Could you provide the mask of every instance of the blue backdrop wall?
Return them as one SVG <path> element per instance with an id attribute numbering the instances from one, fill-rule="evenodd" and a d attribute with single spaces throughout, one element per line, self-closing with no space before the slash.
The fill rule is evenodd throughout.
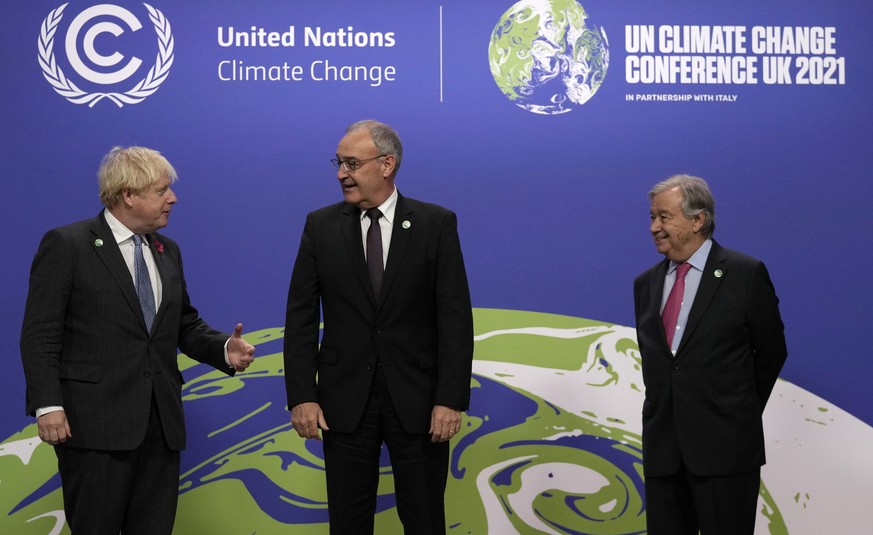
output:
<path id="1" fill-rule="evenodd" d="M 870 282 L 873 114 L 868 103 L 873 76 L 869 37 L 873 10 L 868 2 L 651 2 L 562 1 L 324 2 L 281 1 L 221 2 L 35 0 L 5 5 L 0 27 L 3 206 L 1 338 L 10 346 L 0 384 L 0 481 L 3 533 L 57 533 L 65 529 L 51 450 L 35 441 L 34 419 L 24 416 L 24 386 L 17 346 L 31 260 L 41 235 L 50 228 L 98 214 L 96 171 L 100 158 L 114 145 L 144 145 L 160 150 L 178 169 L 178 203 L 166 232 L 182 245 L 191 297 L 209 323 L 226 331 L 241 320 L 262 357 L 243 378 L 218 385 L 206 370 L 180 359 L 190 383 L 185 395 L 193 444 L 185 454 L 179 533 L 213 521 L 212 533 L 325 529 L 317 445 L 302 445 L 288 429 L 279 352 L 288 280 L 306 212 L 342 198 L 329 161 L 347 123 L 373 117 L 395 126 L 404 141 L 405 155 L 397 186 L 405 195 L 445 205 L 457 212 L 477 321 L 476 380 L 469 438 L 455 445 L 450 522 L 455 532 L 633 533 L 644 529 L 638 457 L 640 388 L 633 328 L 632 279 L 659 259 L 648 234 L 648 188 L 677 171 L 703 176 L 717 195 L 717 241 L 765 260 L 780 298 L 790 353 L 773 407 L 767 409 L 769 456 L 759 529 L 763 533 L 817 533 L 829 526 L 860 534 L 873 518 L 859 497 L 873 490 L 869 452 L 873 442 L 872 367 L 868 339 L 873 287 Z M 592 488 L 570 482 L 526 488 L 517 469 L 508 491 L 487 476 L 502 473 L 490 460 L 486 425 L 502 412 L 516 416 L 502 428 L 514 440 L 535 436 L 541 447 L 524 454 L 535 457 L 560 443 L 565 465 L 626 474 L 628 494 L 597 501 L 602 519 L 593 524 L 568 508 L 542 506 L 544 488 L 591 498 L 603 486 L 588 472 L 575 474 Z M 518 407 L 559 405 L 573 437 L 596 435 L 592 424 L 627 451 L 626 466 L 588 444 L 529 429 Z M 385 532 L 397 531 L 387 465 L 379 520 Z M 207 511 L 230 493 L 245 496 L 247 517 Z M 614 390 L 588 391 L 605 371 Z M 578 457 L 585 452 L 607 460 L 610 469 Z M 253 480 L 243 466 L 267 475 Z M 233 438 L 215 437 L 231 427 Z M 241 397 L 248 409 L 235 414 Z"/>

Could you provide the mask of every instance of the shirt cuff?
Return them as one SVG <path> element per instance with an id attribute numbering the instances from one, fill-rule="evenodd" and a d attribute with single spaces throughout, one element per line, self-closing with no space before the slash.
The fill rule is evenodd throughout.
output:
<path id="1" fill-rule="evenodd" d="M 38 418 L 43 415 L 53 412 L 62 411 L 64 410 L 62 406 L 48 406 L 40 408 L 35 411 L 35 416 Z"/>

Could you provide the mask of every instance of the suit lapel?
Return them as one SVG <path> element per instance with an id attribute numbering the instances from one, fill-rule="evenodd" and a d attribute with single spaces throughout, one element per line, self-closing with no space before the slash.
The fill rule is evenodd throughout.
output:
<path id="1" fill-rule="evenodd" d="M 168 305 L 167 292 L 172 286 L 170 279 L 170 270 L 165 263 L 163 251 L 163 244 L 151 233 L 146 236 L 159 277 L 160 275 L 161 284 L 159 290 L 162 294 L 161 299 L 161 303 L 156 313 L 152 330 L 154 332 L 162 317 Z"/>
<path id="2" fill-rule="evenodd" d="M 342 208 L 341 216 L 339 224 L 342 236 L 356 273 L 362 286 L 363 286 L 374 305 L 376 304 L 377 300 L 372 288 L 367 267 L 362 237 L 361 224 L 361 211 L 355 206 L 344 204 Z"/>
<path id="3" fill-rule="evenodd" d="M 378 306 L 382 299 L 374 294 L 368 273 L 361 230 L 360 209 L 350 205 L 343 205 L 340 226 L 342 236 L 356 272 L 361 284 L 366 290 L 374 305 Z M 411 234 L 414 210 L 408 207 L 404 197 L 398 193 L 398 197 L 395 210 L 392 234 L 385 270 L 381 292 L 381 297 L 387 295 L 401 263 Z"/>
<path id="4" fill-rule="evenodd" d="M 392 234 L 383 282 L 382 289 L 382 299 L 388 293 L 402 261 L 414 226 L 414 222 L 413 218 L 414 210 L 407 207 L 407 203 L 404 197 L 398 193 L 397 203 L 395 210 Z"/>
<path id="5" fill-rule="evenodd" d="M 726 256 L 723 250 L 714 240 L 711 248 L 692 307 L 689 313 L 687 324 L 677 351 L 677 357 L 687 340 L 691 336 L 699 322 L 711 303 L 723 279 L 728 270 L 726 264 Z"/>
<path id="6" fill-rule="evenodd" d="M 95 219 L 91 227 L 93 249 L 106 267 L 115 281 L 135 315 L 139 318 L 141 325 L 145 330 L 145 323 L 139 301 L 130 271 L 125 262 L 114 235 L 105 220 L 102 211 L 100 216 Z M 101 245 L 97 246 L 98 240 Z"/>
<path id="7" fill-rule="evenodd" d="M 653 315 L 656 324 L 654 327 L 659 333 L 660 338 L 665 345 L 667 345 L 666 337 L 661 319 L 660 307 L 662 303 L 665 280 L 670 265 L 670 261 L 665 259 L 653 274 L 650 286 L 650 301 L 656 309 Z"/>

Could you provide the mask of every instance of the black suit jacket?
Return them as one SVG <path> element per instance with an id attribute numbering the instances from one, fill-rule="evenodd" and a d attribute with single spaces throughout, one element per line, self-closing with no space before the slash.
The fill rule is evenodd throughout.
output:
<path id="1" fill-rule="evenodd" d="M 777 297 L 765 265 L 756 259 L 721 247 L 714 241 L 675 358 L 667 345 L 659 311 L 669 262 L 665 259 L 636 278 L 634 292 L 637 332 L 646 392 L 643 410 L 643 457 L 645 474 L 650 477 L 665 476 L 676 472 L 681 459 L 692 473 L 699 475 L 723 475 L 749 472 L 765 463 L 764 438 L 761 416 L 787 354 Z"/>
<path id="2" fill-rule="evenodd" d="M 181 395 L 183 380 L 177 364 L 177 347 L 191 357 L 232 375 L 224 359 L 224 345 L 230 335 L 209 328 L 189 302 L 178 244 L 158 233 L 147 235 L 162 283 L 162 300 L 151 333 L 147 332 L 131 274 L 102 212 L 97 218 L 54 229 L 45 234 L 33 261 L 20 345 L 27 389 L 26 412 L 31 415 L 40 407 L 63 406 L 73 435 L 66 444 L 72 447 L 106 450 L 128 450 L 140 445 L 147 429 L 152 398 L 156 400 L 168 445 L 178 451 L 185 448 L 185 431 Z"/>
<path id="3" fill-rule="evenodd" d="M 380 297 L 373 293 L 366 266 L 358 208 L 341 202 L 308 214 L 289 288 L 284 344 L 285 378 L 289 408 L 303 402 L 319 402 L 331 431 L 353 432 L 364 410 L 378 356 L 399 418 L 408 433 L 427 433 L 435 403 L 466 411 L 469 403 L 473 347 L 472 309 L 454 213 L 438 206 L 409 199 L 398 194 L 393 230 Z M 323 334 L 319 345 L 319 312 L 323 312 Z"/>

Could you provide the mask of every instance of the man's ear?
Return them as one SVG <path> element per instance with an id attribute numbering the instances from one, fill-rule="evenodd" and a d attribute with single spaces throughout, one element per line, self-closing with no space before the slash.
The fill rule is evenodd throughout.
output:
<path id="1" fill-rule="evenodd" d="M 134 192 L 130 189 L 124 189 L 121 193 L 121 199 L 124 204 L 129 207 L 132 206 L 132 197 L 134 196 Z"/>
<path id="2" fill-rule="evenodd" d="M 393 175 L 396 165 L 396 159 L 395 155 L 391 155 L 389 154 L 384 157 L 382 164 L 382 170 L 383 178 L 387 178 Z"/>
<path id="3" fill-rule="evenodd" d="M 704 212 L 700 212 L 693 217 L 692 229 L 695 234 L 699 233 L 704 225 L 706 220 L 706 216 Z"/>

